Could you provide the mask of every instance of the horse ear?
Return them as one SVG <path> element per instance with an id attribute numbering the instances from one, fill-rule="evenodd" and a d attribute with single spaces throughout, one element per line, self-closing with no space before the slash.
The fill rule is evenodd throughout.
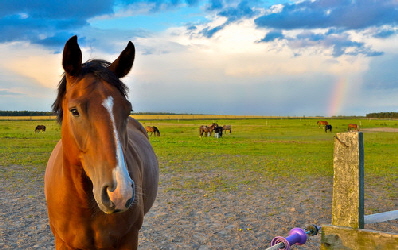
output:
<path id="1" fill-rule="evenodd" d="M 80 74 L 81 73 L 82 65 L 82 53 L 79 46 L 77 42 L 77 36 L 75 35 L 69 39 L 65 45 L 63 52 L 63 67 L 66 73 L 72 76 L 76 76 Z"/>
<path id="2" fill-rule="evenodd" d="M 108 67 L 111 71 L 115 73 L 115 74 L 118 78 L 122 78 L 128 74 L 131 69 L 132 68 L 135 56 L 135 48 L 132 42 L 130 40 L 127 46 L 121 53 L 117 59 Z"/>

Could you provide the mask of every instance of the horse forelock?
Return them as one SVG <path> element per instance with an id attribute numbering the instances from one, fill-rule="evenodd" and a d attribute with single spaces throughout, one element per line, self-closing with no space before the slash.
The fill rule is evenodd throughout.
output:
<path id="1" fill-rule="evenodd" d="M 76 82 L 82 79 L 88 74 L 92 74 L 96 77 L 100 79 L 117 88 L 122 95 L 127 98 L 128 91 L 128 87 L 111 71 L 108 68 L 111 63 L 104 60 L 98 59 L 88 60 L 86 63 L 82 64 L 82 70 L 80 76 L 74 78 Z M 58 94 L 56 99 L 52 105 L 52 111 L 56 114 L 58 122 L 62 123 L 63 116 L 62 101 L 67 91 L 67 80 L 66 73 L 64 72 L 58 86 Z"/>

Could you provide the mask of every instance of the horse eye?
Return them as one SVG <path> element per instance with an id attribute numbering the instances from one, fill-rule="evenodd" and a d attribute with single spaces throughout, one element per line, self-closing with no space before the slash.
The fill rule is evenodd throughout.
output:
<path id="1" fill-rule="evenodd" d="M 79 111 L 75 108 L 71 108 L 70 111 L 73 116 L 78 117 L 79 115 Z"/>

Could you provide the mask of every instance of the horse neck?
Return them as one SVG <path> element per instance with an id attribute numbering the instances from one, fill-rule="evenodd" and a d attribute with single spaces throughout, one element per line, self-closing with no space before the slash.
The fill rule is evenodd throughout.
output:
<path id="1" fill-rule="evenodd" d="M 74 200 L 85 206 L 91 207 L 94 200 L 92 192 L 93 187 L 91 182 L 89 178 L 83 169 L 81 161 L 78 156 L 78 152 L 77 148 L 72 145 L 69 140 L 65 139 L 61 139 L 62 143 L 62 152 L 60 152 L 62 161 L 62 167 L 58 170 L 61 177 L 60 181 L 64 187 L 69 187 L 68 194 L 74 193 L 69 199 L 78 199 L 79 201 Z M 87 200 L 87 194 L 91 198 Z"/>
<path id="2" fill-rule="evenodd" d="M 80 151 L 73 139 L 75 137 L 70 133 L 67 122 L 62 123 L 61 134 L 61 138 L 63 146 L 63 161 L 73 165 L 81 166 L 82 165 L 80 157 L 79 158 Z"/>

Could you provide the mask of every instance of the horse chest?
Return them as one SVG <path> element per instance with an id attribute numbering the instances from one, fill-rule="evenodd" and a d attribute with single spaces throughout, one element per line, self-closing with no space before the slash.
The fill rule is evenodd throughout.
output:
<path id="1" fill-rule="evenodd" d="M 58 232 L 56 229 L 56 234 L 63 242 L 67 242 L 70 247 L 76 249 L 118 249 L 120 243 L 125 241 L 124 238 L 127 238 L 134 224 L 134 221 L 138 219 L 131 216 L 132 213 L 128 211 L 121 214 L 114 214 L 110 215 L 104 214 L 100 211 L 97 211 L 98 214 L 85 217 L 77 216 L 66 219 L 58 225 Z"/>

